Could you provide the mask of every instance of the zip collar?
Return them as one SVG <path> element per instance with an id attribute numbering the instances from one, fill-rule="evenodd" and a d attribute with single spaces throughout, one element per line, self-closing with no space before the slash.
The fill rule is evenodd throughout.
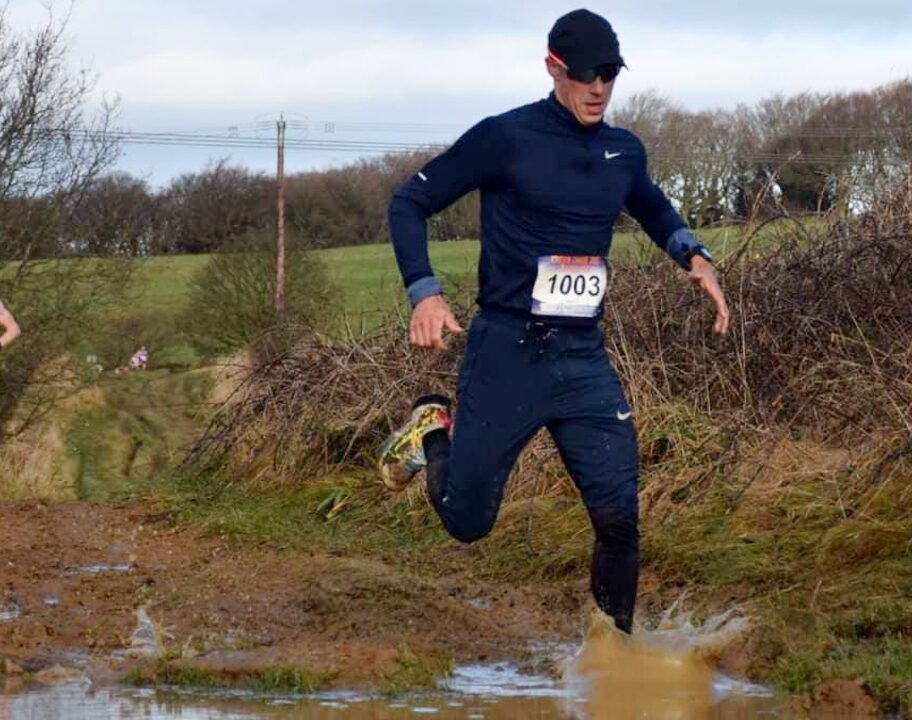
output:
<path id="1" fill-rule="evenodd" d="M 592 134 L 596 133 L 606 125 L 603 121 L 590 126 L 584 125 L 579 122 L 569 109 L 564 106 L 557 98 L 555 92 L 551 91 L 544 102 L 546 106 L 560 124 L 581 133 L 588 134 Z"/>

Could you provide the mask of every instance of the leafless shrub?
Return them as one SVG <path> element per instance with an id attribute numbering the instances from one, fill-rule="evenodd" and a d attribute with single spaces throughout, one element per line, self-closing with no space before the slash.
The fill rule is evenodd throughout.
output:
<path id="1" fill-rule="evenodd" d="M 294 338 L 299 326 L 312 326 L 318 317 L 325 313 L 329 294 L 329 282 L 320 256 L 311 252 L 309 244 L 294 237 L 288 237 L 286 265 L 286 310 L 279 318 L 275 311 L 275 239 L 269 232 L 250 232 L 211 255 L 209 262 L 192 278 L 189 304 L 182 317 L 181 325 L 186 335 L 199 350 L 209 356 L 229 353 L 242 346 L 255 345 L 260 351 L 263 340 L 287 347 L 287 341 Z M 276 334 L 281 326 L 283 334 L 281 344 Z M 272 337 L 263 338 L 264 333 L 273 333 Z"/>
<path id="2" fill-rule="evenodd" d="M 67 58 L 66 20 L 58 21 L 49 10 L 47 21 L 40 28 L 20 33 L 13 29 L 0 6 L 0 297 L 14 312 L 24 332 L 21 340 L 0 358 L 0 438 L 20 430 L 72 388 L 73 370 L 58 358 L 92 327 L 91 314 L 101 297 L 114 291 L 129 277 L 129 268 L 116 263 L 106 266 L 77 257 L 79 250 L 70 220 L 92 183 L 114 161 L 119 147 L 109 132 L 116 107 L 106 102 L 94 113 L 88 107 L 95 86 L 89 73 L 72 70 Z"/>
<path id="3" fill-rule="evenodd" d="M 653 269 L 621 268 L 616 273 L 608 312 L 610 346 L 635 393 L 640 390 L 650 402 L 659 394 L 669 400 L 678 398 L 706 412 L 743 409 L 755 423 L 814 428 L 843 436 L 890 427 L 912 428 L 912 218 L 908 188 L 858 221 L 841 223 L 827 230 L 797 229 L 781 237 L 773 251 L 722 269 L 734 318 L 733 332 L 725 341 L 715 340 L 710 331 L 713 316 L 702 296 L 676 281 L 669 266 Z"/>
<path id="4" fill-rule="evenodd" d="M 841 224 L 824 236 L 795 225 L 774 251 L 757 259 L 744 255 L 722 271 L 735 318 L 732 334 L 723 340 L 711 336 L 712 308 L 670 267 L 618 267 L 605 315 L 606 347 L 623 377 L 638 418 L 644 464 L 666 463 L 670 457 L 699 460 L 682 464 L 673 487 L 643 490 L 647 503 L 677 502 L 700 490 L 709 476 L 738 457 L 738 430 L 747 426 L 780 438 L 783 433 L 809 432 L 828 441 L 856 443 L 881 435 L 912 437 L 912 179 L 905 191 L 861 220 Z M 229 401 L 192 453 L 190 461 L 209 466 L 227 466 L 258 483 L 302 482 L 342 467 L 369 467 L 384 436 L 404 417 L 413 398 L 425 392 L 452 392 L 463 341 L 457 338 L 446 353 L 432 355 L 407 346 L 404 318 L 365 337 L 340 344 L 314 335 L 292 353 L 253 370 L 236 402 Z M 513 488 L 512 497 L 566 492 L 568 485 L 551 442 L 541 435 L 532 442 L 518 465 L 525 482 Z"/>

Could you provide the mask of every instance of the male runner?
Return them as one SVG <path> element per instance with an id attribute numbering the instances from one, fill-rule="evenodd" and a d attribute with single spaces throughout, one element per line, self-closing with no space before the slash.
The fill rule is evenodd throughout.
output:
<path id="1" fill-rule="evenodd" d="M 606 19 L 584 9 L 559 17 L 549 34 L 546 67 L 555 87 L 548 98 L 481 121 L 401 187 L 390 202 L 389 222 L 397 260 L 413 307 L 409 341 L 419 347 L 445 348 L 442 331 L 462 332 L 429 265 L 425 220 L 473 189 L 481 190 L 481 245 L 478 304 L 481 309 L 472 321 L 457 384 L 458 405 L 451 442 L 448 398 L 434 395 L 417 399 L 409 422 L 389 438 L 381 452 L 379 468 L 387 487 L 400 490 L 424 466 L 429 497 L 448 532 L 461 541 L 470 543 L 487 535 L 495 522 L 509 473 L 525 443 L 542 427 L 548 428 L 588 510 L 596 534 L 591 572 L 594 599 L 622 631 L 631 632 L 639 571 L 638 458 L 632 412 L 605 351 L 599 324 L 607 280 L 606 258 L 619 212 L 625 208 L 713 301 L 717 311 L 714 331 L 725 334 L 730 316 L 706 249 L 700 245 L 647 173 L 646 151 L 634 134 L 604 124 L 603 117 L 623 61 L 615 33 Z"/>
<path id="2" fill-rule="evenodd" d="M 0 328 L 4 329 L 0 337 L 0 350 L 8 346 L 19 337 L 21 333 L 18 324 L 12 314 L 3 304 L 0 300 Z"/>

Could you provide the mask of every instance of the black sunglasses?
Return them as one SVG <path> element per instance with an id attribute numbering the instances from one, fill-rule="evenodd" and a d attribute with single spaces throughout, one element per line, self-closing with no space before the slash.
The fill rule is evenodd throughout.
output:
<path id="1" fill-rule="evenodd" d="M 572 80 L 586 84 L 590 84 L 599 78 L 605 83 L 611 83 L 618 75 L 622 66 L 618 64 L 604 64 L 579 72 L 570 71 L 569 67 L 566 71 L 568 77 Z"/>

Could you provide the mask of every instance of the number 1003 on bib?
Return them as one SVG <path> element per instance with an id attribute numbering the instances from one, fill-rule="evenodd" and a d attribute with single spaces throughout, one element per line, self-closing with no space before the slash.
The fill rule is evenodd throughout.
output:
<path id="1" fill-rule="evenodd" d="M 604 258 L 596 256 L 554 256 L 542 256 L 538 260 L 538 270 L 532 293 L 532 314 L 537 315 L 575 317 L 594 317 L 599 311 L 607 286 L 607 266 Z"/>

